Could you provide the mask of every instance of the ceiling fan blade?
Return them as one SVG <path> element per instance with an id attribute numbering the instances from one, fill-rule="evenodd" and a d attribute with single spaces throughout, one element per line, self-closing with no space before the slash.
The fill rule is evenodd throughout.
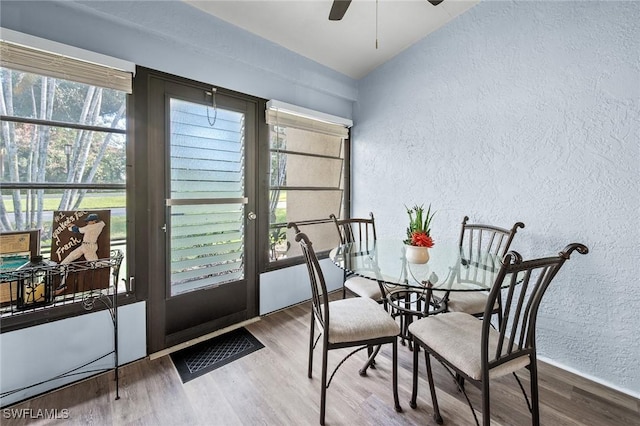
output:
<path id="1" fill-rule="evenodd" d="M 342 19 L 346 12 L 352 0 L 334 0 L 330 12 L 329 16 L 329 20 L 334 21 L 338 21 Z"/>
<path id="2" fill-rule="evenodd" d="M 427 0 L 434 6 L 436 6 L 443 2 L 445 0 Z"/>

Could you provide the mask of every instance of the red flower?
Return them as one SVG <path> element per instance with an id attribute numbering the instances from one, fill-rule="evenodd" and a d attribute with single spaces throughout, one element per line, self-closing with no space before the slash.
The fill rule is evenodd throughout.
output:
<path id="1" fill-rule="evenodd" d="M 434 243 L 433 239 L 425 232 L 416 231 L 411 234 L 411 245 L 430 248 L 433 247 Z"/>

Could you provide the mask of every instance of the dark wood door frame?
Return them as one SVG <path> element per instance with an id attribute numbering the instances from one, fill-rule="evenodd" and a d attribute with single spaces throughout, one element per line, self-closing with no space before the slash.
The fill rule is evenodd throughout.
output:
<path id="1" fill-rule="evenodd" d="M 166 239 L 164 233 L 157 231 L 165 225 L 165 217 L 157 212 L 158 206 L 163 206 L 165 201 L 164 187 L 156 179 L 159 168 L 166 169 L 165 163 L 157 164 L 158 135 L 165 135 L 165 125 L 149 118 L 159 113 L 158 107 L 164 109 L 164 105 L 158 105 L 155 100 L 159 94 L 153 90 L 154 82 L 167 82 L 203 90 L 212 89 L 210 85 L 144 68 L 138 67 L 134 81 L 134 92 L 131 109 L 133 116 L 130 137 L 134 144 L 132 161 L 136 165 L 133 176 L 135 212 L 135 244 L 136 282 L 139 288 L 139 296 L 147 300 L 147 340 L 148 354 L 194 339 L 259 315 L 258 261 L 260 254 L 256 248 L 264 245 L 258 243 L 262 220 L 255 221 L 255 232 L 247 236 L 246 245 L 257 253 L 252 258 L 256 260 L 247 265 L 246 279 L 250 281 L 245 295 L 246 309 L 242 312 L 231 312 L 217 320 L 197 324 L 182 332 L 171 331 L 170 335 L 164 335 L 166 315 L 165 303 L 156 302 L 161 299 L 160 292 L 165 296 L 165 284 L 167 279 L 164 268 L 157 265 L 157 257 L 166 250 Z M 261 201 L 257 195 L 259 179 L 257 171 L 258 151 L 264 144 L 263 139 L 268 137 L 268 129 L 264 117 L 266 100 L 217 87 L 217 94 L 237 98 L 249 103 L 255 108 L 255 146 L 246 148 L 255 150 L 246 166 L 256 171 L 254 181 L 246 183 L 247 197 L 255 203 L 252 207 L 253 211 L 262 212 Z"/>

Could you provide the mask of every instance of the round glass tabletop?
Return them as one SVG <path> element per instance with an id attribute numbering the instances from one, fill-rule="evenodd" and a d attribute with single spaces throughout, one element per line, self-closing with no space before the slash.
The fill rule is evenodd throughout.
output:
<path id="1" fill-rule="evenodd" d="M 391 291 L 397 286 L 423 288 L 429 283 L 434 290 L 469 291 L 489 290 L 492 285 L 501 266 L 501 258 L 491 253 L 466 251 L 455 245 L 437 244 L 429 250 L 429 259 L 427 263 L 420 264 L 407 261 L 405 245 L 401 240 L 379 239 L 374 241 L 360 243 L 356 242 L 338 246 L 331 251 L 329 257 L 339 267 L 347 271 L 363 277 L 380 281 Z"/>

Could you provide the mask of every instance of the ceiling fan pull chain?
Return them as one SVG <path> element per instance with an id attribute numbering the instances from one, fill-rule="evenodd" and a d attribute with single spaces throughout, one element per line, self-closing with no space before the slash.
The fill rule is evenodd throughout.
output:
<path id="1" fill-rule="evenodd" d="M 375 45 L 376 51 L 378 48 L 378 0 L 376 0 L 376 9 L 375 34 Z"/>

